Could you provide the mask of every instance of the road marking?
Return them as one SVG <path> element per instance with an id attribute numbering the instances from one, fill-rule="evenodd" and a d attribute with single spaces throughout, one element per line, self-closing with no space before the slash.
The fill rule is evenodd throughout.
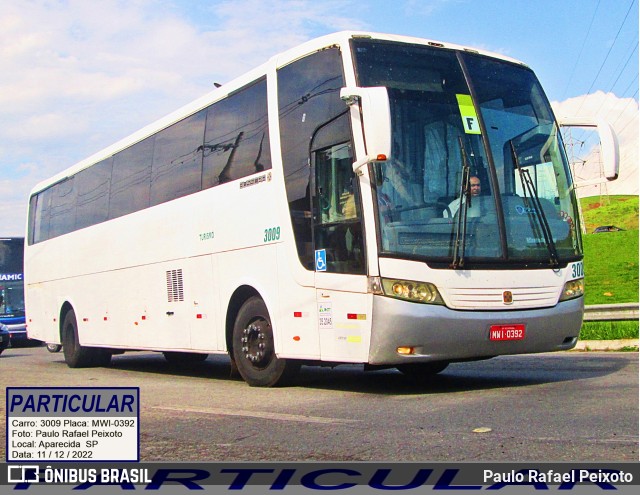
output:
<path id="1" fill-rule="evenodd" d="M 307 423 L 326 424 L 351 424 L 361 422 L 358 420 L 320 417 L 258 411 L 251 411 L 230 409 L 218 408 L 191 408 L 154 406 L 153 409 L 157 409 L 180 412 L 206 414 L 228 416 L 235 416 L 248 417 L 281 421 L 290 421 Z"/>

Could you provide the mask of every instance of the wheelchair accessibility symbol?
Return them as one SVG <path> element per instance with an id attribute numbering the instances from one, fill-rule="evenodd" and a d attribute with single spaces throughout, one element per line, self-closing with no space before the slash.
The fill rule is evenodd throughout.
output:
<path id="1" fill-rule="evenodd" d="M 320 250 L 316 250 L 315 253 L 315 267 L 316 271 L 325 271 L 327 270 L 326 259 L 326 251 L 327 250 L 324 249 Z"/>

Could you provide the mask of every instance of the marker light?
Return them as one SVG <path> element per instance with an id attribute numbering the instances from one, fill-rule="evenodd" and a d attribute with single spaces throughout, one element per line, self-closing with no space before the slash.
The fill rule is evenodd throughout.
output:
<path id="1" fill-rule="evenodd" d="M 561 295 L 559 300 L 562 301 L 573 299 L 582 296 L 584 293 L 584 278 L 573 280 L 566 283 L 564 287 Z"/>
<path id="2" fill-rule="evenodd" d="M 412 347 L 408 347 L 402 346 L 397 348 L 397 353 L 403 355 L 410 355 L 414 353 L 414 348 Z"/>
<path id="3" fill-rule="evenodd" d="M 382 285 L 381 278 L 377 276 L 373 277 L 368 277 L 368 292 L 371 293 L 378 295 L 384 295 L 384 293 L 382 289 Z"/>
<path id="4" fill-rule="evenodd" d="M 390 279 L 382 278 L 383 293 L 387 296 L 409 301 L 430 304 L 438 304 L 443 305 L 444 303 L 435 285 L 427 282 L 420 282 L 401 280 Z"/>

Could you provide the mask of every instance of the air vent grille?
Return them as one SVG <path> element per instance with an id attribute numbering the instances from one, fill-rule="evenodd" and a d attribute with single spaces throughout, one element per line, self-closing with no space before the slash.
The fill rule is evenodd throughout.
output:
<path id="1" fill-rule="evenodd" d="M 174 270 L 170 270 L 166 272 L 168 302 L 175 302 L 184 301 L 183 278 L 182 269 L 178 269 Z"/>

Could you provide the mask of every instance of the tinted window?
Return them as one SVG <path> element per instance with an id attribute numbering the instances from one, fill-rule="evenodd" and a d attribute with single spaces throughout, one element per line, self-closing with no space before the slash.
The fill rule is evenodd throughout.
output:
<path id="1" fill-rule="evenodd" d="M 29 243 L 37 243 L 59 235 L 96 224 L 199 191 L 204 187 L 209 187 L 271 168 L 267 108 L 266 77 L 242 89 L 223 100 L 114 155 L 80 172 L 66 181 L 56 184 L 30 198 L 29 213 Z"/>
<path id="2" fill-rule="evenodd" d="M 208 108 L 204 147 L 203 188 L 210 187 L 253 174 L 271 168 L 267 108 L 266 78 L 235 93 Z"/>
<path id="3" fill-rule="evenodd" d="M 357 182 L 352 169 L 353 160 L 350 143 L 339 143 L 313 153 L 313 166 L 315 170 L 315 182 L 313 203 L 314 235 L 314 250 L 326 250 L 326 266 L 321 270 L 329 272 L 365 274 L 364 251 L 359 194 Z M 335 120 L 337 129 L 341 126 Z M 349 134 L 347 126 L 347 139 Z M 346 117 L 342 120 L 347 121 Z"/>
<path id="4" fill-rule="evenodd" d="M 153 149 L 154 137 L 150 137 L 116 154 L 114 158 L 110 196 L 109 215 L 110 219 L 149 207 L 151 168 Z"/>
<path id="5" fill-rule="evenodd" d="M 108 218 L 109 204 L 109 196 L 113 157 L 98 163 L 76 174 L 76 188 L 77 192 L 76 213 L 76 230 L 89 226 L 106 221 Z"/>
<path id="6" fill-rule="evenodd" d="M 65 234 L 74 230 L 75 226 L 75 208 L 76 192 L 74 186 L 75 182 L 73 177 L 57 184 L 52 189 L 49 229 L 49 237 L 54 237 Z"/>
<path id="7" fill-rule="evenodd" d="M 156 136 L 153 157 L 151 184 L 151 206 L 197 192 L 201 189 L 202 156 L 204 128 L 206 112 L 202 111 L 162 131 Z"/>
<path id="8" fill-rule="evenodd" d="M 38 209 L 39 198 L 42 198 L 43 193 L 35 194 L 31 196 L 29 201 L 28 222 L 27 240 L 30 245 L 40 240 L 41 236 L 40 232 L 42 219 L 41 218 L 41 208 Z"/>
<path id="9" fill-rule="evenodd" d="M 33 226 L 30 234 L 33 236 L 33 242 L 39 242 L 49 238 L 49 228 L 50 212 L 52 192 L 52 187 L 46 190 L 33 197 L 31 202 L 32 208 L 35 207 L 35 212 L 33 216 Z"/>
<path id="10" fill-rule="evenodd" d="M 339 91 L 344 85 L 341 56 L 339 49 L 328 49 L 304 58 L 282 68 L 278 72 L 278 99 L 283 162 L 287 196 L 299 256 L 302 263 L 308 268 L 312 269 L 314 265 L 314 257 L 312 245 L 312 231 L 309 154 L 311 142 L 316 132 L 334 118 L 345 111 L 346 107 L 339 97 Z"/>

